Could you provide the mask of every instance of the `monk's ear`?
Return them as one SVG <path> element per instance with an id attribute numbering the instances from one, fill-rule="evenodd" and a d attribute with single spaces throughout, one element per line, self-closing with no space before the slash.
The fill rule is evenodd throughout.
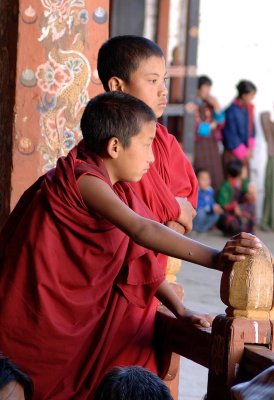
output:
<path id="1" fill-rule="evenodd" d="M 117 77 L 111 77 L 108 82 L 108 86 L 110 91 L 119 91 L 124 92 L 124 81 L 121 79 Z"/>
<path id="2" fill-rule="evenodd" d="M 108 141 L 107 150 L 106 148 L 109 157 L 110 157 L 113 159 L 119 158 L 118 157 L 121 146 L 121 144 L 118 138 L 114 137 L 113 137 Z"/>

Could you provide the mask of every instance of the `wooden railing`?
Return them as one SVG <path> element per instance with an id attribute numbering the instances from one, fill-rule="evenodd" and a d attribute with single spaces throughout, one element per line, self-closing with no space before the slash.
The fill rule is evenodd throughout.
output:
<path id="1" fill-rule="evenodd" d="M 244 352 L 243 357 L 241 361 L 239 372 L 239 379 L 242 381 L 250 380 L 256 376 L 264 370 L 274 365 L 274 352 L 264 346 L 258 345 L 244 345 Z"/>
<path id="2" fill-rule="evenodd" d="M 244 261 L 234 263 L 226 267 L 221 280 L 221 299 L 227 305 L 226 314 L 217 316 L 213 322 L 212 329 L 201 329 L 179 320 L 162 307 L 157 314 L 157 334 L 160 352 L 174 352 L 208 368 L 208 379 L 207 400 L 226 400 L 231 399 L 230 390 L 231 386 L 239 382 L 251 379 L 265 369 L 274 364 L 274 303 L 273 298 L 274 294 L 273 285 L 274 280 L 273 267 L 273 261 L 270 253 L 264 245 L 263 248 L 256 251 L 256 255 L 247 257 Z"/>

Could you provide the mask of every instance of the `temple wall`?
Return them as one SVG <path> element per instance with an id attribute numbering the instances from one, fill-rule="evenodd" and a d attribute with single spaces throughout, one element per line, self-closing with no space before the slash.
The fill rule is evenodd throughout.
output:
<path id="1" fill-rule="evenodd" d="M 89 98 L 104 90 L 98 78 L 96 67 L 98 50 L 102 42 L 108 38 L 108 22 L 109 0 L 63 0 L 58 2 L 51 0 L 42 0 L 38 1 L 20 0 L 19 6 L 16 81 L 14 115 L 12 163 L 13 167 L 11 178 L 11 210 L 25 189 L 30 185 L 43 173 L 55 166 L 57 158 L 66 154 L 81 138 L 79 124 L 83 109 Z"/>

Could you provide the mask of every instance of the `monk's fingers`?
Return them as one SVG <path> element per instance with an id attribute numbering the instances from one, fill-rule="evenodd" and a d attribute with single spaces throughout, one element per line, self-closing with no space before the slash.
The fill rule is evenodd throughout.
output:
<path id="1" fill-rule="evenodd" d="M 233 261 L 233 262 L 237 261 L 241 261 L 245 259 L 246 257 L 247 256 L 243 255 L 238 254 L 240 255 L 234 254 L 227 254 L 225 258 L 226 258 L 227 261 Z"/>
<path id="2" fill-rule="evenodd" d="M 237 240 L 242 239 L 247 239 L 251 240 L 252 238 L 256 238 L 256 236 L 252 234 L 246 232 L 242 232 L 233 236 L 232 237 L 231 239 Z"/>
<path id="3" fill-rule="evenodd" d="M 193 318 L 192 316 L 192 320 L 191 318 L 193 324 L 198 325 L 202 327 L 208 328 L 212 326 L 212 323 L 206 319 L 202 317 L 194 316 Z"/>
<path id="4" fill-rule="evenodd" d="M 250 237 L 234 237 L 227 242 L 225 248 L 236 246 L 241 247 L 254 248 L 256 249 L 262 247 L 262 243 L 261 243 L 260 239 L 253 235 L 250 235 Z M 249 234 L 244 234 L 247 235 Z"/>
<path id="5" fill-rule="evenodd" d="M 199 326 L 200 325 L 205 328 L 210 328 L 212 326 L 212 322 L 211 324 L 208 320 L 204 319 L 201 318 L 199 322 Z"/>
<path id="6" fill-rule="evenodd" d="M 226 243 L 225 249 L 232 247 L 236 248 L 236 247 L 240 248 L 239 247 L 243 248 L 243 247 L 247 248 L 251 248 L 255 249 L 263 247 L 261 242 L 257 237 L 256 239 L 248 240 L 250 239 L 232 240 Z"/>
<path id="7" fill-rule="evenodd" d="M 260 239 L 256 236 L 252 234 L 244 232 L 242 232 L 238 234 L 233 236 L 231 239 L 231 241 L 239 243 L 243 245 L 245 245 L 250 246 L 250 244 L 256 244 L 261 243 Z"/>
<path id="8" fill-rule="evenodd" d="M 193 324 L 199 325 L 202 327 L 208 328 L 212 326 L 212 323 L 214 318 L 212 315 L 208 314 L 196 314 L 191 317 Z"/>
<path id="9" fill-rule="evenodd" d="M 239 261 L 244 260 L 246 256 L 250 255 L 254 255 L 256 253 L 256 249 L 246 247 L 236 246 L 230 246 L 232 247 L 227 247 L 223 252 L 223 254 L 224 258 L 230 261 Z"/>

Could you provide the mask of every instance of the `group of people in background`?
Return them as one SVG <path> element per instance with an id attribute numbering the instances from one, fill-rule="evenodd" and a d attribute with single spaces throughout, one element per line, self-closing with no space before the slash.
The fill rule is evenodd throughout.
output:
<path id="1" fill-rule="evenodd" d="M 195 142 L 194 163 L 199 185 L 199 192 L 197 214 L 193 224 L 193 230 L 200 232 L 206 232 L 216 225 L 225 235 L 237 234 L 242 231 L 254 233 L 255 221 L 256 187 L 249 182 L 250 170 L 249 162 L 252 157 L 255 143 L 254 107 L 252 103 L 257 91 L 256 87 L 251 81 L 243 80 L 236 85 L 237 95 L 233 102 L 223 111 L 218 101 L 211 93 L 212 81 L 208 76 L 200 76 L 198 80 L 197 95 L 195 102 Z"/>

